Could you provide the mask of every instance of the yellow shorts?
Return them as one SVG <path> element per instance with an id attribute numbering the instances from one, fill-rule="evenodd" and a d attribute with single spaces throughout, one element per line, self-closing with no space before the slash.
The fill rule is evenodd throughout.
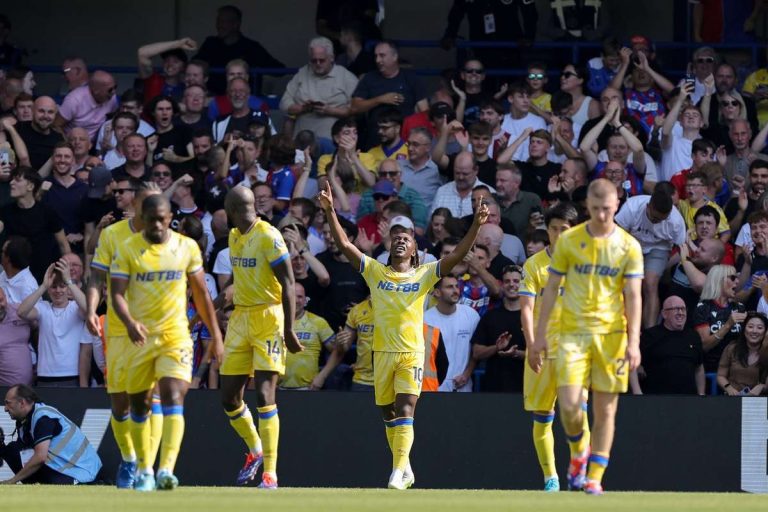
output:
<path id="1" fill-rule="evenodd" d="M 373 366 L 375 401 L 377 405 L 381 406 L 394 403 L 397 394 L 408 394 L 420 396 L 423 376 L 424 354 L 413 352 L 381 352 L 373 351 Z"/>
<path id="2" fill-rule="evenodd" d="M 253 307 L 236 307 L 229 320 L 225 340 L 225 349 L 224 356 L 219 373 L 223 375 L 251 375 L 256 371 L 277 372 L 280 376 L 285 373 L 286 352 L 283 335 L 284 315 L 282 305 L 265 305 Z"/>
<path id="3" fill-rule="evenodd" d="M 145 391 L 154 387 L 156 381 L 162 378 L 174 378 L 191 383 L 193 360 L 193 343 L 188 334 L 182 335 L 176 333 L 165 335 L 150 335 L 143 346 L 137 346 L 132 343 L 126 348 L 127 364 L 126 392 L 133 394 Z"/>
<path id="4" fill-rule="evenodd" d="M 113 337 L 107 337 L 106 348 L 106 359 L 107 369 L 106 382 L 108 394 L 121 393 L 126 393 L 127 365 L 127 356 L 126 351 L 131 343 L 128 336 L 117 336 Z"/>
<path id="5" fill-rule="evenodd" d="M 625 358 L 627 343 L 627 336 L 626 332 L 605 334 L 560 335 L 557 362 L 557 386 L 582 386 L 586 388 L 590 387 L 591 380 L 591 390 L 609 393 L 621 393 L 626 392 L 628 385 L 629 367 Z"/>
<path id="6" fill-rule="evenodd" d="M 554 411 L 557 394 L 556 361 L 553 357 L 549 359 L 543 359 L 543 364 L 540 373 L 534 372 L 530 367 L 527 361 L 524 361 L 524 385 L 523 389 L 524 399 L 524 409 L 527 411 Z"/>

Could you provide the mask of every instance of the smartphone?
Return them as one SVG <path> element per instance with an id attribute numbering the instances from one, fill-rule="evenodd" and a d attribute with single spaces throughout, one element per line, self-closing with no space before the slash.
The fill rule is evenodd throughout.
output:
<path id="1" fill-rule="evenodd" d="M 686 85 L 696 86 L 695 85 L 695 77 L 691 74 L 686 74 L 686 75 L 684 79 Z"/>
<path id="2" fill-rule="evenodd" d="M 5 148 L 1 149 L 0 150 L 0 165 L 9 165 L 10 163 L 10 155 L 9 151 Z"/>
<path id="3" fill-rule="evenodd" d="M 737 303 L 735 307 L 735 311 L 739 313 L 743 313 L 746 312 L 746 307 L 745 305 L 741 303 Z"/>

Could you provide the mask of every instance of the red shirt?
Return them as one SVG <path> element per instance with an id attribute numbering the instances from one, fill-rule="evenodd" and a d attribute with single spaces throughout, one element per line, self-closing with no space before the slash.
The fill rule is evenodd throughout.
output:
<path id="1" fill-rule="evenodd" d="M 371 213 L 359 219 L 357 225 L 360 230 L 364 230 L 367 237 L 372 239 L 375 245 L 381 243 L 381 237 L 378 230 L 378 226 L 380 221 L 377 213 Z"/>
<path id="2" fill-rule="evenodd" d="M 670 181 L 677 191 L 679 199 L 687 199 L 686 186 L 687 177 L 692 171 L 692 167 L 681 171 L 673 175 L 670 179 Z"/>
<path id="3" fill-rule="evenodd" d="M 422 111 L 424 112 L 419 112 L 406 117 L 401 128 L 401 139 L 408 141 L 408 135 L 413 128 L 420 127 L 426 128 L 431 134 L 434 137 L 438 135 L 436 129 L 429 119 L 428 111 Z"/>

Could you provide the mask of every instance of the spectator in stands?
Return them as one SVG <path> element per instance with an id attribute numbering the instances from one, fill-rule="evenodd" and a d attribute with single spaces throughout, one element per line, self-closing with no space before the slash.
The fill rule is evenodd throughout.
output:
<path id="1" fill-rule="evenodd" d="M 56 145 L 53 154 L 53 171 L 49 180 L 50 186 L 43 197 L 42 202 L 48 209 L 54 212 L 63 228 L 71 248 L 77 252 L 83 252 L 84 228 L 80 206 L 88 191 L 88 185 L 74 178 L 74 152 L 72 146 L 66 142 L 61 142 Z"/>
<path id="2" fill-rule="evenodd" d="M 217 35 L 207 37 L 194 58 L 207 62 L 210 68 L 221 68 L 234 59 L 242 59 L 252 67 L 275 68 L 285 68 L 284 64 L 272 56 L 260 43 L 244 36 L 241 31 L 242 17 L 242 10 L 232 5 L 225 5 L 217 9 L 216 26 Z M 209 80 L 209 89 L 216 94 L 224 93 L 226 81 L 224 77 L 218 73 L 212 73 Z"/>
<path id="3" fill-rule="evenodd" d="M 319 232 L 312 227 L 312 222 L 317 212 L 317 208 L 315 204 L 312 200 L 302 197 L 294 197 L 291 201 L 289 208 L 289 215 L 300 222 L 307 231 L 306 240 L 308 249 L 314 256 L 325 250 L 325 245 Z"/>
<path id="4" fill-rule="evenodd" d="M 713 77 L 716 63 L 719 59 L 713 48 L 704 46 L 696 49 L 692 56 L 692 61 L 689 67 L 693 70 L 695 88 L 691 95 L 691 98 L 694 104 L 698 104 L 710 87 L 706 84 L 708 77 Z"/>
<path id="5" fill-rule="evenodd" d="M 92 145 L 88 132 L 82 128 L 77 127 L 70 130 L 66 138 L 67 143 L 71 146 L 74 153 L 74 158 L 72 167 L 73 173 L 83 167 L 87 158 L 90 156 L 90 152 Z"/>
<path id="6" fill-rule="evenodd" d="M 515 160 L 514 164 L 519 168 L 522 176 L 521 189 L 535 194 L 543 200 L 548 200 L 552 198 L 549 189 L 550 180 L 560 174 L 561 165 L 548 159 L 552 142 L 552 135 L 545 129 L 540 129 L 533 131 L 526 129 L 498 158 L 499 162 L 506 162 L 511 154 L 516 154 L 515 148 L 521 145 L 526 145 L 530 148 L 527 152 L 529 156 L 526 161 Z"/>
<path id="7" fill-rule="evenodd" d="M 745 306 L 741 303 L 736 301 L 736 291 L 738 283 L 738 275 L 734 267 L 727 265 L 716 265 L 709 270 L 703 288 L 700 301 L 693 315 L 693 326 L 701 337 L 703 349 L 705 353 L 704 363 L 706 372 L 716 372 L 717 368 L 724 349 L 728 344 L 737 339 L 742 331 L 742 324 L 746 317 Z"/>
<path id="8" fill-rule="evenodd" d="M 496 217 L 493 222 L 490 221 L 487 223 L 500 226 L 504 233 L 513 233 L 514 227 L 510 220 L 499 216 L 499 209 L 490 187 L 487 185 L 478 185 L 472 189 L 471 197 L 472 213 L 465 216 L 459 219 L 462 224 L 458 227 L 462 230 L 456 234 L 460 235 L 470 228 L 474 215 L 481 204 L 495 205 L 495 214 L 490 214 Z"/>
<path id="9" fill-rule="evenodd" d="M 692 172 L 701 170 L 702 166 L 706 163 L 711 162 L 715 154 L 717 147 L 708 139 L 700 138 L 693 141 L 691 147 L 691 159 L 692 163 L 690 167 L 675 173 L 668 181 L 675 187 L 678 199 L 683 199 L 687 198 L 686 185 L 686 177 Z"/>
<path id="10" fill-rule="evenodd" d="M 663 187 L 658 185 L 651 196 L 643 195 L 628 198 L 616 216 L 616 223 L 636 238 L 640 243 L 642 249 L 644 263 L 643 296 L 643 327 L 648 328 L 656 324 L 659 311 L 659 283 L 665 271 L 672 248 L 686 243 L 686 225 L 681 215 L 674 207 L 672 198 Z"/>
<path id="11" fill-rule="evenodd" d="M 743 287 L 736 296 L 751 309 L 756 309 L 761 290 L 768 282 L 768 212 L 761 209 L 750 214 L 748 221 L 750 227 L 751 245 L 743 247 L 744 260 L 741 270 L 740 281 Z"/>
<path id="12" fill-rule="evenodd" d="M 47 96 L 41 96 L 34 101 L 33 120 L 28 123 L 18 123 L 16 129 L 19 135 L 24 142 L 29 153 L 30 165 L 35 169 L 40 169 L 53 153 L 53 149 L 56 143 L 63 140 L 62 134 L 53 129 L 58 110 L 58 108 L 53 99 Z"/>
<path id="13" fill-rule="evenodd" d="M 26 297 L 37 289 L 38 284 L 29 268 L 32 248 L 28 240 L 18 236 L 11 236 L 2 244 L 2 254 L 0 260 L 3 269 L 0 273 L 0 289 L 4 290 L 8 303 L 19 304 Z"/>
<path id="14" fill-rule="evenodd" d="M 143 111 L 143 101 L 142 96 L 133 89 L 128 89 L 121 94 L 118 111 L 117 113 L 129 113 L 134 115 L 138 121 L 137 128 L 133 130 L 146 138 L 154 133 L 154 128 L 146 121 L 142 119 Z M 103 154 L 117 147 L 117 142 L 114 127 L 112 123 L 115 117 L 105 122 L 100 129 L 96 141 L 96 149 Z"/>
<path id="15" fill-rule="evenodd" d="M 522 277 L 522 269 L 515 265 L 508 265 L 502 269 L 502 296 L 501 307 L 494 308 L 481 317 L 472 336 L 472 358 L 476 361 L 485 361 L 485 372 L 479 392 L 523 392 L 523 366 L 525 362 L 525 342 L 522 332 L 519 293 L 518 293 Z"/>
<path id="16" fill-rule="evenodd" d="M 217 143 L 221 142 L 226 134 L 236 131 L 242 133 L 248 133 L 248 128 L 253 117 L 263 117 L 268 119 L 268 114 L 260 110 L 254 110 L 251 106 L 248 101 L 251 91 L 251 89 L 246 79 L 242 78 L 234 78 L 227 83 L 227 95 L 232 106 L 232 112 L 228 115 L 221 115 L 214 121 L 212 130 L 214 139 Z"/>
<path id="17" fill-rule="evenodd" d="M 336 171 L 339 175 L 348 174 L 354 177 L 357 192 L 363 187 L 372 187 L 376 181 L 374 158 L 370 153 L 358 151 L 359 140 L 356 122 L 353 118 L 344 118 L 336 121 L 333 125 L 331 131 L 333 142 L 337 149 L 333 155 L 322 155 L 318 161 L 318 189 L 324 189 L 327 178 L 326 174 L 331 165 L 336 165 Z"/>
<path id="18" fill-rule="evenodd" d="M 13 114 L 17 121 L 26 122 L 32 121 L 33 115 L 34 100 L 33 96 L 22 92 L 14 99 Z"/>
<path id="19" fill-rule="evenodd" d="M 570 116 L 574 123 L 581 126 L 587 121 L 600 115 L 600 107 L 599 103 L 589 96 L 585 95 L 584 90 L 589 77 L 585 69 L 577 67 L 573 64 L 569 64 L 564 67 L 560 77 L 560 90 L 569 93 L 572 97 L 574 114 Z"/>
<path id="20" fill-rule="evenodd" d="M 547 71 L 547 64 L 535 62 L 529 64 L 527 68 L 528 73 L 525 78 L 525 82 L 528 87 L 530 92 L 531 106 L 533 113 L 547 119 L 552 111 L 552 106 L 551 104 L 552 96 L 544 90 L 548 82 Z"/>
<path id="21" fill-rule="evenodd" d="M 764 349 L 766 332 L 768 328 L 768 320 L 762 313 L 750 312 L 745 315 L 744 327 L 738 338 L 724 349 L 717 370 L 717 382 L 721 389 L 729 396 L 760 396 L 765 394 L 768 387 L 768 369 L 761 359 L 761 353 Z"/>
<path id="22" fill-rule="evenodd" d="M 700 137 L 700 130 L 704 124 L 702 113 L 693 105 L 689 104 L 684 106 L 688 95 L 692 92 L 693 86 L 683 80 L 680 84 L 681 92 L 677 97 L 672 107 L 666 116 L 662 130 L 662 138 L 661 142 L 662 152 L 662 164 L 659 176 L 661 180 L 668 180 L 676 173 L 692 166 L 692 142 Z M 678 121 L 682 127 L 682 134 L 677 137 L 674 133 L 673 128 Z"/>
<path id="23" fill-rule="evenodd" d="M 33 368 L 30 349 L 28 344 L 30 336 L 30 324 L 18 316 L 17 311 L 19 304 L 9 301 L 8 295 L 0 285 L 0 386 L 11 386 L 18 383 L 33 385 Z"/>
<path id="24" fill-rule="evenodd" d="M 702 132 L 703 136 L 713 141 L 717 147 L 724 146 L 728 153 L 732 153 L 734 149 L 729 135 L 731 123 L 738 119 L 746 120 L 746 107 L 741 103 L 742 97 L 730 92 L 726 92 L 719 94 L 713 98 L 709 95 L 705 96 L 701 103 L 701 111 L 705 118 L 708 118 L 708 109 L 712 109 L 712 104 L 720 105 L 719 114 L 715 121 L 708 124 Z"/>
<path id="25" fill-rule="evenodd" d="M 403 117 L 400 111 L 395 107 L 387 107 L 380 110 L 377 120 L 377 131 L 380 144 L 371 148 L 368 152 L 374 159 L 374 164 L 377 169 L 384 159 L 390 159 L 398 161 L 408 159 L 408 148 L 405 142 L 400 135 L 403 122 Z"/>
<path id="26" fill-rule="evenodd" d="M 193 85 L 201 87 L 205 91 L 207 91 L 207 84 L 209 77 L 209 66 L 205 61 L 192 59 L 187 65 L 184 72 L 183 82 L 185 86 L 185 90 Z"/>
<path id="27" fill-rule="evenodd" d="M 323 293 L 322 288 L 329 286 L 331 278 L 326 268 L 312 253 L 306 237 L 306 231 L 300 224 L 289 224 L 280 229 L 288 247 L 296 282 L 303 286 L 305 295 L 311 300 L 317 300 Z"/>
<path id="28" fill-rule="evenodd" d="M 174 119 L 174 124 L 185 128 L 192 132 L 203 130 L 209 130 L 210 123 L 205 112 L 206 93 L 203 86 L 194 84 L 185 86 L 181 104 L 181 108 L 182 112 Z"/>
<path id="29" fill-rule="evenodd" d="M 488 271 L 497 281 L 502 281 L 503 269 L 515 263 L 501 252 L 502 245 L 504 238 L 504 234 L 501 227 L 494 224 L 487 223 L 478 231 L 477 243 L 486 247 L 488 251 Z"/>
<path id="30" fill-rule="evenodd" d="M 486 78 L 485 69 L 483 63 L 476 59 L 472 58 L 465 61 L 459 71 L 460 82 L 455 85 L 464 87 L 460 89 L 465 95 L 465 99 L 464 116 L 462 120 L 465 125 L 469 126 L 479 120 L 480 105 L 492 99 L 492 95 L 487 93 L 484 89 L 484 83 Z"/>
<path id="31" fill-rule="evenodd" d="M 716 227 L 715 218 L 719 215 L 715 210 L 705 206 L 697 214 L 696 219 L 702 219 L 702 226 L 712 223 L 711 228 L 712 233 L 709 238 L 702 238 L 696 242 L 688 241 L 680 247 L 680 262 L 672 273 L 672 282 L 670 286 L 670 293 L 681 297 L 685 302 L 688 311 L 693 311 L 697 304 L 709 271 L 714 266 L 722 263 L 725 255 L 725 245 L 716 236 Z M 692 313 L 687 320 L 690 325 L 693 319 Z M 696 231 L 701 233 L 705 228 Z M 674 261 L 670 264 L 674 265 Z"/>
<path id="32" fill-rule="evenodd" d="M 521 190 L 522 176 L 520 169 L 513 163 L 500 164 L 497 170 L 495 183 L 496 189 L 496 199 L 499 205 L 501 216 L 511 222 L 513 226 L 513 234 L 524 238 L 528 228 L 528 220 L 532 212 L 538 209 L 540 211 L 542 206 L 540 197 L 532 192 Z"/>
<path id="33" fill-rule="evenodd" d="M 497 159 L 500 154 L 507 146 L 509 141 L 510 135 L 502 129 L 501 124 L 505 114 L 505 111 L 500 101 L 487 101 L 480 104 L 479 111 L 478 120 L 488 123 L 491 127 L 491 136 L 492 142 L 489 148 L 489 157 Z"/>
<path id="34" fill-rule="evenodd" d="M 621 46 L 618 40 L 614 37 L 606 38 L 602 43 L 601 56 L 592 58 L 588 62 L 589 79 L 587 85 L 590 94 L 595 97 L 600 97 L 604 89 L 609 85 L 621 66 L 620 50 Z"/>
<path id="35" fill-rule="evenodd" d="M 478 167 L 474 159 L 473 154 L 465 151 L 458 154 L 454 159 L 453 174 L 454 180 L 440 187 L 436 192 L 430 211 L 443 207 L 448 208 L 454 216 L 460 218 L 471 213 L 471 191 L 479 185 L 487 185 L 478 179 Z"/>
<path id="36" fill-rule="evenodd" d="M 718 150 L 718 161 L 724 166 L 726 179 L 733 185 L 737 184 L 740 181 L 734 177 L 739 176 L 746 180 L 748 176 L 748 170 L 751 163 L 755 158 L 759 158 L 758 152 L 751 148 L 750 143 L 753 135 L 749 124 L 746 120 L 736 119 L 730 124 L 729 137 L 733 146 L 733 152 L 728 154 L 723 162 Z M 755 144 L 759 143 L 760 139 L 756 136 Z"/>
<path id="37" fill-rule="evenodd" d="M 432 151 L 432 159 L 437 165 L 443 175 L 447 178 L 453 177 L 456 158 L 461 151 L 470 151 L 478 171 L 478 178 L 485 183 L 494 182 L 497 166 L 496 161 L 488 154 L 492 143 L 492 129 L 489 124 L 481 121 L 475 123 L 466 130 L 457 119 L 441 126 L 440 135 Z M 453 134 L 460 148 L 458 152 L 449 155 L 447 149 L 448 137 Z"/>
<path id="38" fill-rule="evenodd" d="M 574 146 L 576 139 L 576 135 L 574 131 L 574 123 L 571 118 L 563 116 L 552 116 L 551 121 L 551 134 L 553 139 L 553 143 L 549 149 L 548 160 L 561 164 L 568 158 L 578 158 L 581 156 L 578 150 Z"/>
<path id="39" fill-rule="evenodd" d="M 738 249 L 747 246 L 751 246 L 752 242 L 749 224 L 746 221 L 754 211 L 765 210 L 765 201 L 768 196 L 764 193 L 768 187 L 768 160 L 756 159 L 750 165 L 748 191 L 742 189 L 726 206 L 725 211 L 728 216 L 732 232 L 738 233 L 735 243 Z"/>
<path id="40" fill-rule="evenodd" d="M 372 196 L 375 203 L 375 211 L 367 215 L 360 217 L 357 223 L 358 229 L 367 238 L 377 245 L 382 242 L 382 230 L 378 228 L 381 222 L 387 223 L 382 216 L 384 208 L 387 204 L 397 199 L 397 192 L 393 184 L 387 180 L 381 180 L 372 187 Z"/>
<path id="41" fill-rule="evenodd" d="M 501 298 L 501 286 L 495 276 L 491 274 L 489 270 L 491 259 L 490 248 L 477 242 L 465 259 L 468 264 L 467 277 L 461 277 L 458 284 L 459 290 L 459 303 L 469 306 L 482 316 L 495 304 L 496 299 Z"/>
<path id="42" fill-rule="evenodd" d="M 458 225 L 457 219 L 455 219 L 448 208 L 437 208 L 431 215 L 429 225 L 426 231 L 425 236 L 434 249 L 442 245 L 443 242 L 450 237 L 455 236 L 450 231 L 454 225 Z"/>
<path id="43" fill-rule="evenodd" d="M 376 144 L 376 124 L 379 112 L 384 105 L 393 105 L 399 108 L 404 117 L 416 112 L 428 110 L 427 95 L 421 80 L 413 71 L 401 68 L 399 61 L 398 49 L 393 41 L 382 41 L 376 45 L 375 51 L 377 71 L 366 74 L 359 82 L 352 96 L 351 114 L 356 115 L 365 114 L 367 131 L 364 148 L 370 148 Z"/>
<path id="44" fill-rule="evenodd" d="M 135 115 L 129 112 L 119 111 L 111 120 L 107 122 L 112 128 L 105 130 L 105 134 L 113 135 L 115 139 L 115 144 L 113 148 L 104 152 L 104 162 L 106 167 L 111 170 L 124 164 L 126 160 L 122 152 L 122 142 L 128 135 L 137 131 L 139 121 Z M 106 145 L 102 145 L 102 148 L 109 147 Z"/>
<path id="45" fill-rule="evenodd" d="M 171 96 L 156 96 L 148 103 L 146 110 L 148 115 L 152 120 L 156 132 L 147 139 L 148 148 L 151 155 L 151 163 L 149 157 L 147 164 L 153 164 L 161 160 L 174 164 L 182 163 L 192 158 L 193 150 L 191 142 L 191 131 L 184 125 L 174 126 L 174 116 L 180 112 L 178 104 Z"/>
<path id="46" fill-rule="evenodd" d="M 662 320 L 660 324 L 644 329 L 641 334 L 640 345 L 642 366 L 630 374 L 630 383 L 633 394 L 670 394 L 705 395 L 705 374 L 703 364 L 703 351 L 701 339 L 695 330 L 686 326 L 687 312 L 684 301 L 680 297 L 670 296 L 663 303 L 661 312 Z"/>
<path id="47" fill-rule="evenodd" d="M 94 72 L 89 79 L 88 86 L 75 89 L 65 97 L 54 123 L 54 127 L 67 131 L 75 127 L 81 127 L 87 130 L 91 139 L 95 140 L 98 131 L 109 115 L 117 109 L 117 102 L 115 94 L 117 88 L 115 80 L 111 74 L 100 70 Z"/>
<path id="48" fill-rule="evenodd" d="M 141 180 L 148 179 L 150 168 L 146 163 L 148 151 L 148 147 L 146 139 L 141 135 L 137 133 L 133 133 L 126 136 L 122 142 L 121 152 L 125 158 L 125 163 L 117 167 L 112 170 L 114 176 L 126 175 Z"/>
<path id="49" fill-rule="evenodd" d="M 701 171 L 689 173 L 686 178 L 686 183 L 687 199 L 680 200 L 678 204 L 678 208 L 686 223 L 687 228 L 691 229 L 695 227 L 694 218 L 698 209 L 706 205 L 710 206 L 716 210 L 719 216 L 719 222 L 717 232 L 718 237 L 725 243 L 731 238 L 731 232 L 725 214 L 719 206 L 713 201 L 709 200 L 705 194 L 706 189 L 709 184 L 706 175 Z"/>
<path id="50" fill-rule="evenodd" d="M 331 277 L 331 281 L 324 294 L 314 304 L 310 304 L 310 310 L 326 319 L 330 325 L 336 327 L 343 326 L 347 313 L 351 307 L 365 299 L 368 295 L 368 287 L 359 272 L 351 267 L 347 259 L 336 245 L 331 234 L 330 227 L 325 222 L 322 233 L 328 250 L 318 255 L 318 259 L 325 267 Z M 355 225 L 342 217 L 339 217 L 339 221 L 348 239 L 353 242 L 357 238 L 358 230 Z"/>
<path id="51" fill-rule="evenodd" d="M 446 378 L 440 386 L 438 391 L 449 391 L 472 392 L 472 375 L 476 362 L 471 356 L 472 350 L 470 341 L 480 318 L 477 312 L 469 306 L 459 303 L 460 296 L 458 279 L 451 276 L 443 276 L 435 286 L 434 294 L 438 303 L 424 313 L 424 321 L 427 325 L 434 326 L 440 329 L 449 363 Z"/>
<path id="52" fill-rule="evenodd" d="M 402 173 L 399 161 L 388 158 L 380 162 L 377 175 L 380 180 L 386 180 L 392 183 L 394 187 L 397 199 L 403 201 L 409 205 L 411 209 L 416 230 L 416 234 L 423 235 L 427 227 L 427 208 L 420 194 L 414 189 L 405 185 L 402 181 Z M 374 193 L 372 189 L 366 189 L 361 195 L 360 201 L 357 212 L 357 217 L 361 218 L 374 212 L 375 206 Z M 409 146 L 405 146 L 407 151 Z"/>
<path id="53" fill-rule="evenodd" d="M 529 133 L 539 129 L 546 129 L 546 123 L 544 119 L 530 112 L 531 105 L 530 92 L 529 88 L 525 85 L 521 83 L 516 83 L 509 87 L 507 92 L 510 105 L 510 112 L 504 116 L 501 126 L 501 130 L 509 134 L 509 141 L 515 141 L 525 133 L 527 129 L 531 129 Z M 529 156 L 527 144 L 520 144 L 516 149 L 510 160 L 526 161 Z M 503 161 L 510 161 L 509 156 Z M 496 157 L 498 161 L 502 157 Z"/>
<path id="54" fill-rule="evenodd" d="M 15 202 L 0 210 L 0 222 L 7 236 L 17 235 L 28 239 L 32 247 L 32 256 L 30 266 L 30 270 L 37 280 L 41 280 L 49 264 L 59 258 L 61 254 L 70 253 L 70 247 L 65 234 L 56 214 L 50 210 L 47 206 L 36 200 L 37 195 L 42 185 L 42 180 L 36 171 L 28 167 L 18 167 L 14 172 L 11 185 L 11 196 Z"/>
<path id="55" fill-rule="evenodd" d="M 626 105 L 626 113 L 639 121 L 648 134 L 652 131 L 656 116 L 666 114 L 666 108 L 664 102 L 663 94 L 670 92 L 674 89 L 674 85 L 651 67 L 646 52 L 637 52 L 633 53 L 631 49 L 625 47 L 620 50 L 621 66 L 611 82 L 611 87 L 621 91 L 627 71 L 632 63 L 631 80 L 632 86 L 624 89 L 624 97 Z"/>
<path id="56" fill-rule="evenodd" d="M 193 51 L 197 49 L 197 44 L 193 39 L 187 37 L 176 40 L 152 43 L 140 47 L 137 52 L 139 78 L 143 80 L 144 101 L 148 103 L 158 96 L 167 96 L 179 101 L 184 91 L 185 85 L 183 80 L 188 58 L 185 51 Z M 162 59 L 163 75 L 153 70 L 152 59 L 159 55 Z"/>
<path id="57" fill-rule="evenodd" d="M 88 83 L 89 79 L 89 75 L 86 63 L 82 57 L 74 56 L 72 57 L 64 58 L 62 65 L 62 73 L 67 84 L 67 93 Z"/>
<path id="58" fill-rule="evenodd" d="M 208 106 L 208 116 L 210 120 L 214 121 L 220 117 L 225 117 L 232 113 L 233 107 L 229 94 L 220 94 L 213 97 Z M 239 59 L 235 59 L 228 62 L 225 69 L 226 75 L 226 83 L 228 88 L 230 82 L 235 79 L 240 79 L 244 80 L 250 84 L 250 73 L 248 64 L 245 60 Z M 247 98 L 248 106 L 254 111 L 260 111 L 269 116 L 269 108 L 268 104 L 252 94 L 252 89 Z"/>
<path id="59" fill-rule="evenodd" d="M 304 130 L 312 130 L 317 137 L 331 139 L 331 126 L 337 119 L 349 116 L 352 95 L 358 83 L 356 76 L 342 66 L 335 65 L 333 43 L 325 37 L 318 37 L 311 40 L 308 47 L 309 63 L 300 68 L 287 85 L 280 102 L 280 109 L 294 119 L 293 136 Z"/>
<path id="60" fill-rule="evenodd" d="M 295 161 L 296 149 L 292 139 L 286 135 L 278 135 L 270 139 L 268 152 L 271 166 L 271 184 L 275 201 L 274 208 L 277 213 L 286 214 L 290 203 L 295 183 L 294 173 L 292 167 Z"/>
<path id="61" fill-rule="evenodd" d="M 737 99 L 739 103 L 744 105 L 746 112 L 745 118 L 749 121 L 752 132 L 757 134 L 759 127 L 755 102 L 752 98 L 739 92 L 737 88 L 737 75 L 736 70 L 733 65 L 726 62 L 720 62 L 716 67 L 714 73 L 714 80 L 715 92 L 718 96 L 726 93 Z M 720 115 L 720 106 L 719 102 L 715 101 L 710 104 L 708 124 L 712 126 L 717 123 Z"/>
<path id="62" fill-rule="evenodd" d="M 339 43 L 344 52 L 336 56 L 336 64 L 346 67 L 353 74 L 358 77 L 362 77 L 366 73 L 376 70 L 376 64 L 374 54 L 364 47 L 366 39 L 363 32 L 363 27 L 359 22 L 353 21 L 347 21 L 340 28 Z"/>
<path id="63" fill-rule="evenodd" d="M 301 389 L 315 391 L 322 390 L 327 379 L 342 359 L 343 354 L 335 341 L 334 331 L 323 318 L 305 310 L 307 303 L 307 297 L 302 284 L 296 283 L 295 288 L 296 297 L 295 324 L 294 329 L 304 348 L 301 352 L 287 355 L 285 373 L 280 380 L 280 387 L 286 389 Z M 328 352 L 327 359 L 320 370 L 321 356 L 324 350 Z"/>
<path id="64" fill-rule="evenodd" d="M 85 294 L 72 281 L 67 261 L 61 259 L 48 267 L 40 287 L 20 304 L 17 311 L 20 318 L 39 323 L 40 334 L 38 350 L 37 380 L 38 386 L 61 387 L 88 387 L 89 383 L 92 348 L 90 344 L 90 337 L 84 335 L 84 316 L 86 312 Z M 45 293 L 49 294 L 51 302 L 41 300 Z M 68 300 L 70 292 L 75 300 Z"/>

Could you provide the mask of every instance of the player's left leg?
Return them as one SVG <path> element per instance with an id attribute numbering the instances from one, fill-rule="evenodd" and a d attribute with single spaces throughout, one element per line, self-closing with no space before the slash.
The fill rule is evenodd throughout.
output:
<path id="1" fill-rule="evenodd" d="M 160 458 L 157 477 L 157 488 L 163 490 L 171 490 L 178 486 L 178 480 L 173 473 L 185 431 L 184 408 L 184 400 L 189 387 L 189 381 L 172 377 L 162 377 L 159 381 L 159 387 L 163 418 Z"/>
<path id="2" fill-rule="evenodd" d="M 130 432 L 137 459 L 137 475 L 134 486 L 137 491 L 151 491 L 155 489 L 154 467 L 154 459 L 151 455 L 151 432 L 149 422 L 152 389 L 151 387 L 145 390 L 129 394 L 130 408 Z"/>
<path id="3" fill-rule="evenodd" d="M 389 429 L 392 433 L 393 470 L 387 487 L 395 489 L 407 489 L 415 483 L 415 478 L 410 463 L 410 453 L 414 439 L 414 431 L 413 427 L 415 407 L 418 399 L 417 395 L 398 393 L 395 398 L 394 409 L 394 419 L 390 420 Z"/>
<path id="4" fill-rule="evenodd" d="M 254 376 L 257 394 L 257 408 L 259 419 L 259 426 L 258 430 L 263 443 L 263 449 L 264 471 L 260 488 L 272 489 L 277 488 L 277 458 L 280 424 L 275 397 L 275 393 L 279 376 L 278 372 L 256 370 Z"/>
<path id="5" fill-rule="evenodd" d="M 242 375 L 221 375 L 221 399 L 222 405 L 230 421 L 232 427 L 245 443 L 249 451 L 244 465 L 238 474 L 236 483 L 243 486 L 254 479 L 263 461 L 263 455 L 262 442 L 255 425 L 253 417 L 244 399 L 244 391 L 250 377 L 248 374 Z"/>
<path id="6" fill-rule="evenodd" d="M 156 460 L 162 437 L 163 429 L 163 412 L 159 389 L 159 385 L 155 384 L 152 395 L 151 414 L 149 421 L 150 422 L 151 440 L 151 455 L 153 460 Z"/>
<path id="7" fill-rule="evenodd" d="M 593 391 L 593 398 L 592 402 L 594 419 L 592 434 L 592 450 L 589 460 L 589 466 L 587 474 L 587 482 L 585 489 L 588 493 L 597 494 L 602 494 L 601 480 L 608 464 L 615 431 L 615 418 L 619 396 L 615 393 L 609 393 L 597 391 Z"/>

